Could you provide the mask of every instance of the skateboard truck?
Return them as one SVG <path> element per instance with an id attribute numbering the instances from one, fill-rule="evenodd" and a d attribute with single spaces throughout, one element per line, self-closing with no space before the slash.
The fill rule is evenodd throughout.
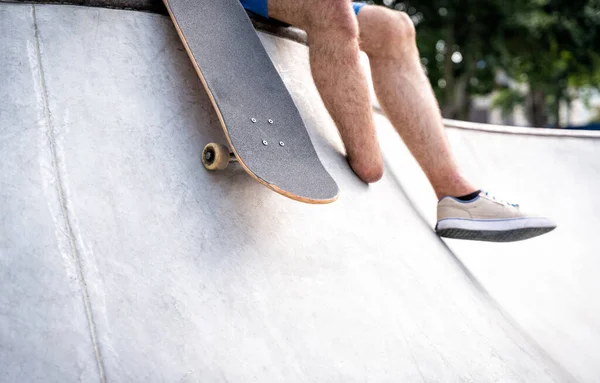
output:
<path id="1" fill-rule="evenodd" d="M 237 157 L 229 150 L 227 146 L 212 142 L 207 144 L 203 150 L 202 155 L 202 162 L 205 168 L 212 171 L 219 170 L 223 170 L 227 168 L 230 163 L 234 162 L 238 162 Z"/>

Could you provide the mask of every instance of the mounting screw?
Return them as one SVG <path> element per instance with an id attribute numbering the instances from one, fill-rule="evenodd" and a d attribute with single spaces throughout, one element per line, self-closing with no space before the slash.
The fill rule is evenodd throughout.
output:
<path id="1" fill-rule="evenodd" d="M 265 140 L 262 141 L 263 145 L 267 146 L 268 144 L 269 143 Z"/>
<path id="2" fill-rule="evenodd" d="M 284 145 L 285 147 L 285 144 L 282 140 L 281 142 L 280 140 L 279 145 L 283 147 Z"/>
<path id="3" fill-rule="evenodd" d="M 251 118 L 252 123 L 256 123 L 258 121 L 254 118 Z"/>
<path id="4" fill-rule="evenodd" d="M 269 124 L 273 124 L 275 122 L 271 119 L 268 119 Z"/>

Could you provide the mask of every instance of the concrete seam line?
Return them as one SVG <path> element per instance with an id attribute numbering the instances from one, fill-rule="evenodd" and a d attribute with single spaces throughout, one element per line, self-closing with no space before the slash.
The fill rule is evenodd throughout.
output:
<path id="1" fill-rule="evenodd" d="M 169 16 L 162 2 L 158 0 L 0 0 L 0 3 L 19 4 L 35 4 L 58 5 L 83 6 L 94 7 L 117 10 L 134 11 L 152 13 Z M 307 37 L 306 32 L 298 28 L 284 24 L 272 19 L 266 19 L 252 14 L 248 14 L 255 28 L 259 31 L 300 43 L 301 44 L 307 45 Z"/>
<path id="2" fill-rule="evenodd" d="M 600 139 L 600 131 L 579 130 L 571 129 L 549 128 L 524 127 L 516 126 L 507 126 L 473 122 L 447 119 L 443 119 L 443 123 L 446 128 L 499 134 L 514 135 L 521 135 L 545 137 L 585 138 L 588 139 Z M 374 104 L 372 108 L 375 113 L 387 117 L 382 108 Z"/>
<path id="3" fill-rule="evenodd" d="M 58 195 L 59 203 L 71 250 L 71 254 L 76 265 L 79 280 L 87 318 L 90 336 L 93 344 L 95 357 L 100 376 L 101 383 L 106 383 L 106 379 L 105 372 L 97 338 L 97 332 L 92 310 L 91 303 L 83 270 L 83 263 L 81 259 L 80 252 L 77 246 L 73 228 L 69 216 L 65 195 L 63 181 L 60 170 L 56 146 L 56 139 L 54 132 L 48 98 L 47 87 L 41 54 L 40 43 L 40 39 L 35 5 L 31 5 L 32 13 L 31 11 L 34 31 L 34 39 L 35 51 L 38 68 L 38 79 L 40 83 L 41 95 L 43 103 L 44 115 L 45 123 L 47 130 L 46 134 L 51 153 L 51 157 L 54 169 L 54 175 L 56 179 L 56 191 Z"/>
<path id="4" fill-rule="evenodd" d="M 63 5 L 84 6 L 126 10 L 147 12 L 165 14 L 166 16 L 166 11 L 162 5 L 162 1 L 150 0 L 115 0 L 111 1 L 103 0 L 0 0 L 0 3 L 40 4 L 59 5 Z"/>
<path id="5" fill-rule="evenodd" d="M 497 125 L 447 119 L 444 119 L 444 125 L 448 128 L 503 134 L 540 136 L 564 137 L 579 138 L 600 138 L 600 132 L 596 131 L 570 129 L 552 128 L 543 128 L 529 127 L 511 126 Z"/>

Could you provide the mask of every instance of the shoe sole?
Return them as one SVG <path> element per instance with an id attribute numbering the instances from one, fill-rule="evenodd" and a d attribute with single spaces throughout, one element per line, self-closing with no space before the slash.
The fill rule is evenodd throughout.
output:
<path id="1" fill-rule="evenodd" d="M 503 219 L 494 219 L 484 220 L 449 218 L 440 220 L 436 226 L 436 232 L 439 236 L 447 238 L 482 241 L 497 242 L 511 242 L 524 240 L 545 234 L 556 228 L 556 225 L 548 219 L 543 217 L 525 217 L 527 218 Z"/>
<path id="2" fill-rule="evenodd" d="M 448 229 L 436 230 L 437 234 L 441 237 L 456 239 L 493 242 L 513 242 L 525 240 L 545 234 L 553 230 L 556 227 L 546 227 L 542 228 L 525 228 L 503 231 L 465 230 L 467 229 Z"/>

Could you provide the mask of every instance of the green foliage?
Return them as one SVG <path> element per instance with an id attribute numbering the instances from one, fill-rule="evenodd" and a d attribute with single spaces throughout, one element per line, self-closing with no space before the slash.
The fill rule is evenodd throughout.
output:
<path id="1" fill-rule="evenodd" d="M 464 91 L 467 95 L 488 94 L 498 88 L 505 88 L 508 84 L 504 83 L 498 84 L 496 74 L 500 70 L 507 75 L 511 83 L 524 83 L 528 93 L 524 99 L 515 98 L 502 89 L 497 97 L 499 109 L 506 107 L 508 101 L 526 103 L 531 109 L 531 124 L 546 125 L 548 113 L 556 123 L 559 119 L 559 102 L 571 100 L 574 92 L 600 89 L 600 0 L 379 0 L 370 2 L 407 12 L 417 27 L 419 48 L 430 80 L 444 110 L 456 112 L 457 108 L 445 108 L 464 97 L 457 97 L 457 92 Z M 462 88 L 456 84 L 469 84 Z"/>
<path id="2" fill-rule="evenodd" d="M 600 107 L 595 107 L 596 111 L 595 115 L 590 121 L 590 123 L 600 123 Z"/>
<path id="3" fill-rule="evenodd" d="M 525 102 L 525 95 L 521 92 L 512 88 L 504 87 L 496 92 L 492 100 L 492 107 L 500 109 L 502 113 L 503 117 L 508 117 L 512 112 L 516 106 L 521 105 Z"/>

